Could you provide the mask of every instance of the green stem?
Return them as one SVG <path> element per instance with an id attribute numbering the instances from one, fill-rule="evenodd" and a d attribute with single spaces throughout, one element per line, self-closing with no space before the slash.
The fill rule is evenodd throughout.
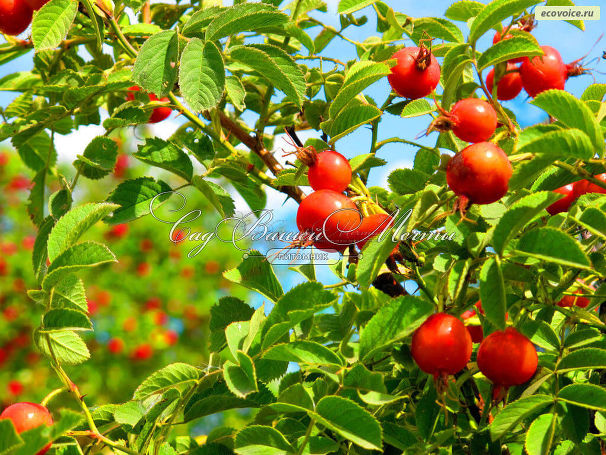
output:
<path id="1" fill-rule="evenodd" d="M 54 398 L 58 395 L 67 390 L 65 386 L 60 388 L 56 389 L 51 392 L 42 400 L 40 404 L 45 407 L 47 407 L 48 403 Z"/>
<path id="2" fill-rule="evenodd" d="M 560 168 L 566 170 L 574 175 L 581 177 L 598 186 L 602 188 L 606 189 L 606 183 L 596 178 L 589 172 L 582 168 L 576 167 L 564 162 L 559 161 L 555 161 L 554 164 L 555 166 Z"/>
<path id="3" fill-rule="evenodd" d="M 136 49 L 129 42 L 122 32 L 120 27 L 115 18 L 113 16 L 109 19 L 109 23 L 123 49 L 132 57 L 136 57 L 138 53 Z"/>
<path id="4" fill-rule="evenodd" d="M 297 455 L 302 455 L 306 446 L 311 435 L 311 433 L 315 424 L 315 421 L 312 417 L 309 424 L 303 440 L 297 452 Z"/>

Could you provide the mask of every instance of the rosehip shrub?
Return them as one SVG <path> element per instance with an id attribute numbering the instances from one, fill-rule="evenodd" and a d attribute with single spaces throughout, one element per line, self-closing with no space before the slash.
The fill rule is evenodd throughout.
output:
<path id="1" fill-rule="evenodd" d="M 435 2 L 275 0 L 149 2 L 129 0 L 0 0 L 0 28 L 6 39 L 0 46 L 0 109 L 0 383 L 0 453 L 188 455 L 193 454 L 523 454 L 606 454 L 606 337 L 606 222 L 605 97 L 600 50 L 591 47 L 604 30 L 601 21 L 577 19 L 543 21 L 540 5 L 575 11 L 573 1 L 511 0 Z"/>

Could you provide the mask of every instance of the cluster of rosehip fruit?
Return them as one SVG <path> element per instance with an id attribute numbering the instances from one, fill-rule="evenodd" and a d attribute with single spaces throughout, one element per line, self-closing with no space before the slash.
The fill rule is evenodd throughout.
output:
<path id="1" fill-rule="evenodd" d="M 512 327 L 508 327 L 503 331 L 495 331 L 484 339 L 472 340 L 472 336 L 461 320 L 451 315 L 443 313 L 437 313 L 430 316 L 413 334 L 411 348 L 413 358 L 421 370 L 434 376 L 438 389 L 442 389 L 446 382 L 447 376 L 455 374 L 464 368 L 471 359 L 472 349 L 472 342 L 481 342 L 477 352 L 477 364 L 480 371 L 494 384 L 493 397 L 497 400 L 502 399 L 509 387 L 522 384 L 531 379 L 537 369 L 538 359 L 536 349 L 529 339 Z"/>
<path id="2" fill-rule="evenodd" d="M 24 32 L 29 26 L 32 21 L 33 14 L 50 0 L 0 0 L 0 32 L 9 35 L 15 36 Z"/>
<path id="3" fill-rule="evenodd" d="M 350 245 L 356 245 L 361 249 L 372 235 L 376 235 L 390 226 L 394 220 L 377 205 L 373 203 L 369 204 L 366 216 L 362 217 L 361 213 L 352 199 L 344 194 L 352 180 L 352 169 L 347 159 L 339 153 L 333 150 L 325 150 L 319 153 L 312 147 L 300 147 L 297 151 L 297 156 L 301 162 L 308 166 L 308 177 L 310 185 L 314 191 L 302 200 L 298 208 L 296 220 L 298 228 L 303 237 L 303 245 L 313 245 L 317 248 L 323 250 L 336 250 L 342 252 Z"/>
<path id="4" fill-rule="evenodd" d="M 512 170 L 508 157 L 500 147 L 488 141 L 494 134 L 499 124 L 498 117 L 493 104 L 478 98 L 467 98 L 456 102 L 449 112 L 439 107 L 441 115 L 432 122 L 428 131 L 451 131 L 459 139 L 472 144 L 455 155 L 449 162 L 447 168 L 447 182 L 452 191 L 460 197 L 462 201 L 478 204 L 489 204 L 497 201 L 507 193 Z M 585 70 L 576 63 L 565 64 L 557 50 L 549 46 L 542 46 L 543 56 L 517 58 L 508 62 L 506 71 L 496 79 L 498 100 L 512 100 L 524 89 L 532 97 L 548 89 L 563 89 L 568 76 L 582 74 Z M 398 95 L 412 100 L 426 97 L 434 91 L 440 80 L 441 69 L 437 60 L 430 50 L 422 45 L 418 47 L 406 47 L 393 54 L 396 63 L 388 77 L 391 87 Z M 495 70 L 491 69 L 486 82 L 490 94 L 495 82 Z M 495 34 L 493 43 L 514 37 L 507 31 Z M 596 191 L 596 185 L 589 187 L 583 183 L 575 193 Z M 533 26 L 524 24 L 514 33 L 527 33 Z M 558 201 L 558 206 L 569 206 L 574 199 L 572 195 L 569 203 L 566 198 Z M 564 187 L 556 191 L 566 195 L 571 191 Z"/>

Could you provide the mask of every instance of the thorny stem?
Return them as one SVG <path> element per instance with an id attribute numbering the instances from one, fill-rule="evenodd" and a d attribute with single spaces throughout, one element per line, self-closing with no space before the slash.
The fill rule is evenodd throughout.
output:
<path id="1" fill-rule="evenodd" d="M 559 161 L 555 161 L 553 164 L 557 167 L 566 170 L 574 175 L 581 177 L 587 180 L 591 183 L 595 184 L 600 187 L 606 189 L 606 183 L 600 180 L 595 178 L 591 173 L 582 168 L 573 166 L 564 162 Z"/>

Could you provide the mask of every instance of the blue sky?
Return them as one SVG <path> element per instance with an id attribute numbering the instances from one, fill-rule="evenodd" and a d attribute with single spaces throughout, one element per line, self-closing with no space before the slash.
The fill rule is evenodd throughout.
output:
<path id="1" fill-rule="evenodd" d="M 542 45 L 551 45 L 557 48 L 566 62 L 573 61 L 586 54 L 606 29 L 606 11 L 602 11 L 602 19 L 598 21 L 586 21 L 586 32 L 581 31 L 565 22 L 555 21 L 542 21 L 532 33 Z M 398 168 L 410 166 L 416 150 L 412 147 L 400 144 L 393 144 L 380 149 L 378 156 L 388 161 L 388 165 L 371 173 L 369 184 L 385 186 L 388 174 Z M 379 140 L 394 136 L 413 139 L 427 128 L 428 117 L 403 119 L 390 115 L 385 115 L 380 123 Z M 56 143 L 60 157 L 72 161 L 94 136 L 104 133 L 102 127 L 84 127 L 69 136 L 58 136 Z M 440 16 L 452 2 L 443 0 L 424 1 L 410 0 L 384 0 L 393 8 L 412 17 Z M 348 158 L 369 152 L 370 134 L 366 127 L 361 129 L 337 142 L 337 150 Z M 269 189 L 268 208 L 274 208 L 275 220 L 283 220 L 286 228 L 295 229 L 294 220 L 297 206 L 292 200 L 283 205 L 284 196 Z M 505 102 L 505 106 L 513 110 L 524 127 L 545 120 L 543 112 L 528 103 L 522 95 L 513 101 Z M 355 15 L 367 14 L 369 21 L 364 27 L 349 27 L 345 33 L 350 38 L 359 41 L 376 34 L 372 8 L 366 8 Z M 357 58 L 354 47 L 336 37 L 322 54 L 329 55 L 338 55 L 339 59 L 346 60 Z M 32 69 L 32 52 L 0 68 L 0 78 L 13 72 Z M 384 78 L 364 92 L 381 104 L 389 92 L 388 82 Z M 569 79 L 566 89 L 577 96 L 594 80 L 590 75 Z M 328 0 L 329 13 L 314 13 L 315 17 L 338 28 L 339 20 L 336 12 L 337 0 Z M 153 132 L 162 137 L 169 137 L 183 120 L 172 118 L 154 127 Z M 288 272 L 281 266 L 279 272 L 286 290 L 301 280 L 294 272 Z M 602 40 L 591 52 L 587 60 L 601 56 L 606 42 Z M 0 96 L 0 104 L 5 107 L 17 94 L 4 92 Z M 480 50 L 490 45 L 493 35 L 490 31 L 479 43 Z M 435 133 L 417 141 L 432 146 L 435 141 Z M 590 66 L 600 71 L 606 71 L 605 61 L 601 59 L 599 64 L 593 62 Z M 321 273 L 321 280 L 327 283 L 336 281 L 330 273 Z M 594 5 L 601 2 L 594 0 L 577 0 L 578 5 Z M 606 82 L 605 75 L 594 72 L 595 82 Z M 244 202 L 237 196 L 237 205 L 240 210 L 246 210 Z M 277 150 L 286 147 L 285 143 L 278 141 Z M 313 132 L 306 137 L 317 134 Z M 283 154 L 279 150 L 277 156 Z"/>

